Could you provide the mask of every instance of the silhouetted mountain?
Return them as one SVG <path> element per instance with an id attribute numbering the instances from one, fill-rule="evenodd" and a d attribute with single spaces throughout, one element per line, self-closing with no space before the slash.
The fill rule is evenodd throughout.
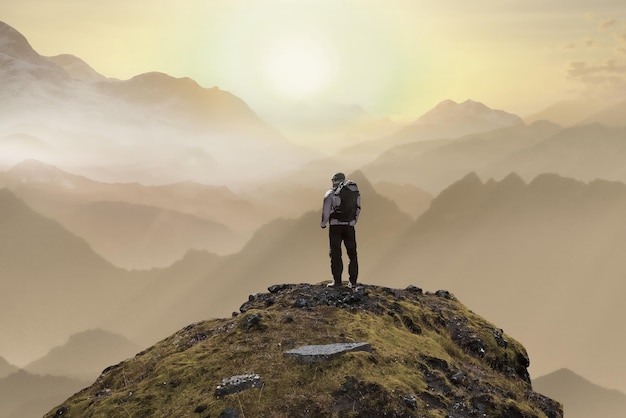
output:
<path id="1" fill-rule="evenodd" d="M 74 393 L 89 383 L 88 382 L 65 377 L 47 376 L 34 376 L 22 370 L 0 379 L 0 418 L 27 418 L 40 417 L 70 394 Z"/>
<path id="2" fill-rule="evenodd" d="M 536 391 L 557 400 L 562 403 L 564 412 L 568 418 L 611 417 L 620 417 L 626 415 L 626 394 L 615 390 L 610 390 L 592 383 L 568 369 L 561 369 L 533 380 L 533 386 Z"/>
<path id="3" fill-rule="evenodd" d="M 7 362 L 4 358 L 0 357 L 0 379 L 1 379 L 18 370 L 18 367 L 15 366 Z"/>
<path id="4" fill-rule="evenodd" d="M 455 288 L 458 295 L 483 314 L 498 318 L 504 328 L 519 335 L 538 361 L 533 365 L 538 372 L 564 364 L 582 371 L 585 375 L 610 387 L 622 388 L 626 366 L 615 361 L 626 348 L 626 337 L 610 330 L 619 329 L 626 311 L 619 298 L 626 287 L 623 277 L 626 266 L 626 224 L 622 221 L 626 208 L 626 185 L 617 182 L 597 181 L 586 183 L 552 174 L 543 174 L 527 184 L 518 175 L 512 174 L 498 182 L 491 180 L 483 183 L 477 175 L 471 174 L 441 192 L 431 203 L 430 207 L 379 260 L 368 274 L 374 277 L 387 277 L 390 285 L 403 286 L 408 277 L 420 277 L 423 286 Z"/>
<path id="5" fill-rule="evenodd" d="M 85 381 L 90 381 L 98 377 L 104 368 L 132 356 L 141 349 L 138 345 L 123 336 L 100 329 L 87 330 L 70 336 L 67 342 L 61 346 L 55 347 L 43 357 L 25 366 L 23 370 L 36 375 L 48 375 L 69 377 Z"/>
<path id="6" fill-rule="evenodd" d="M 527 369 L 529 358 L 523 346 L 489 322 L 468 310 L 449 292 L 426 293 L 414 286 L 402 290 L 370 285 L 355 289 L 330 289 L 323 285 L 276 285 L 269 288 L 270 292 L 252 295 L 235 316 L 194 323 L 126 361 L 106 369 L 96 382 L 53 408 L 44 416 L 140 416 L 144 417 L 247 416 L 345 416 L 374 417 L 454 416 L 460 418 L 480 416 L 498 417 L 563 418 L 562 408 L 557 402 L 533 391 Z"/>

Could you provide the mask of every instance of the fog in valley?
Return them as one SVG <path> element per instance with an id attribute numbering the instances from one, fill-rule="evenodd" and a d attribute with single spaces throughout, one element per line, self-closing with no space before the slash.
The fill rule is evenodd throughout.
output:
<path id="1" fill-rule="evenodd" d="M 399 288 L 415 285 L 426 291 L 448 290 L 470 308 L 525 345 L 531 360 L 530 373 L 549 389 L 580 378 L 604 388 L 626 393 L 625 335 L 621 332 L 626 306 L 621 300 L 626 286 L 626 101 L 606 96 L 555 101 L 521 115 L 475 98 L 432 101 L 426 110 L 403 120 L 371 115 L 358 105 L 325 105 L 301 103 L 288 109 L 267 107 L 257 110 L 242 97 L 218 87 L 204 87 L 191 77 L 178 77 L 154 71 L 119 80 L 100 74 L 81 58 L 71 55 L 43 56 L 9 22 L 0 22 L 0 359 L 0 416 L 38 416 L 97 378 L 100 372 L 196 321 L 231 316 L 250 295 L 282 283 L 321 283 L 331 280 L 327 231 L 319 228 L 322 199 L 334 172 L 342 171 L 360 186 L 362 214 L 356 227 L 360 268 L 359 283 Z M 275 122 L 280 116 L 289 116 L 282 125 Z"/>

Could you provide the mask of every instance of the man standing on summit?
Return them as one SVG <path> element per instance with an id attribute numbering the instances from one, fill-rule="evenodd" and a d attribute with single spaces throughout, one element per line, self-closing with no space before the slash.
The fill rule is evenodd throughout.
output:
<path id="1" fill-rule="evenodd" d="M 343 262 L 341 246 L 344 242 L 349 259 L 348 271 L 349 275 L 349 287 L 356 287 L 358 272 L 357 246 L 356 241 L 355 226 L 360 214 L 360 195 L 357 184 L 352 181 L 346 179 L 345 175 L 339 171 L 332 178 L 332 188 L 327 191 L 324 197 L 321 224 L 321 228 L 325 228 L 329 223 L 330 263 L 334 282 L 327 286 L 332 287 L 340 287 L 342 283 Z"/>

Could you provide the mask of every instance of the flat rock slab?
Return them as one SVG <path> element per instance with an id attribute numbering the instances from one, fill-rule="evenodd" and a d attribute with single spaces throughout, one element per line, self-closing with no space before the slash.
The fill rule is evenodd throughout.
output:
<path id="1" fill-rule="evenodd" d="M 222 379 L 222 384 L 218 386 L 215 391 L 215 395 L 219 397 L 243 391 L 244 390 L 255 388 L 263 388 L 263 382 L 258 374 L 244 374 Z"/>
<path id="2" fill-rule="evenodd" d="M 349 352 L 364 351 L 370 352 L 372 349 L 371 344 L 366 342 L 361 342 L 359 343 L 338 343 L 323 345 L 312 345 L 304 346 L 284 352 L 286 356 L 295 358 L 299 361 L 305 363 L 309 363 L 317 361 L 321 361 L 329 359 L 343 353 Z"/>

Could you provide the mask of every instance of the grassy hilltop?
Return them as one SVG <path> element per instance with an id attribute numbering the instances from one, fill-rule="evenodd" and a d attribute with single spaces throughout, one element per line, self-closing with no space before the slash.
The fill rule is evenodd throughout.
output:
<path id="1" fill-rule="evenodd" d="M 232 417 L 521 417 L 563 417 L 561 404 L 533 391 L 527 370 L 529 359 L 523 346 L 492 324 L 470 311 L 448 292 L 425 293 L 413 286 L 403 290 L 367 285 L 351 290 L 347 288 L 333 289 L 320 285 L 273 285 L 268 292 L 252 295 L 231 318 L 209 320 L 192 324 L 126 361 L 106 369 L 93 385 L 79 392 L 48 413 L 45 417 Z M 306 362 L 284 355 L 286 351 L 302 346 L 365 342 L 371 345 L 371 351 L 348 352 Z M 226 377 L 257 374 L 261 384 L 229 395 L 216 390 Z"/>

